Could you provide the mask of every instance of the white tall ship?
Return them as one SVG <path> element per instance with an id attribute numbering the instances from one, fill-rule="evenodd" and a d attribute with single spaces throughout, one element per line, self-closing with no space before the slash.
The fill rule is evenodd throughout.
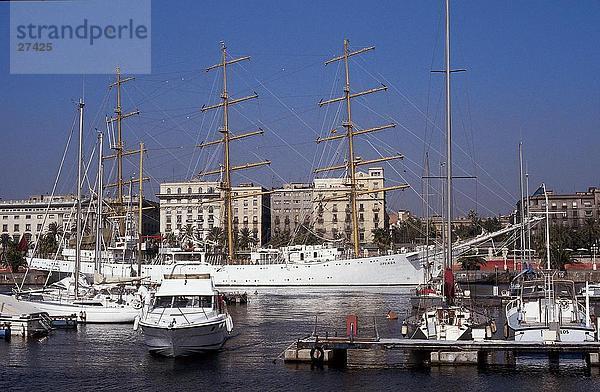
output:
<path id="1" fill-rule="evenodd" d="M 361 92 L 354 92 L 350 89 L 348 58 L 375 49 L 372 47 L 350 52 L 349 42 L 345 39 L 342 55 L 329 60 L 325 64 L 342 61 L 345 66 L 344 96 L 319 102 L 319 107 L 338 102 L 345 104 L 347 116 L 342 125 L 345 130 L 317 140 L 317 142 L 344 141 L 348 146 L 346 162 L 314 171 L 318 173 L 344 169 L 347 188 L 341 188 L 331 195 L 322 195 L 315 201 L 323 205 L 337 201 L 348 202 L 351 228 L 350 233 L 351 249 L 339 248 L 331 244 L 290 246 L 279 249 L 255 249 L 247 259 L 241 260 L 235 255 L 232 199 L 257 195 L 253 192 L 239 196 L 232 192 L 231 171 L 269 164 L 269 161 L 232 166 L 230 162 L 229 145 L 231 141 L 254 135 L 261 132 L 230 135 L 227 108 L 231 105 L 256 97 L 256 95 L 231 100 L 228 94 L 226 66 L 249 58 L 228 59 L 226 49 L 223 44 L 221 62 L 207 69 L 223 69 L 222 103 L 202 107 L 202 111 L 223 108 L 222 139 L 203 143 L 202 146 L 222 145 L 224 150 L 223 166 L 217 170 L 205 171 L 203 175 L 221 175 L 221 198 L 209 201 L 223 203 L 223 226 L 225 234 L 225 256 L 209 255 L 203 245 L 187 250 L 162 247 L 154 260 L 142 260 L 143 245 L 139 238 L 127 234 L 102 250 L 98 236 L 95 250 L 80 250 L 80 264 L 75 263 L 76 254 L 70 249 L 63 249 L 61 259 L 47 259 L 32 257 L 28 260 L 30 268 L 63 273 L 75 273 L 74 265 L 79 265 L 79 272 L 92 276 L 97 271 L 107 278 L 149 277 L 152 282 L 161 282 L 173 263 L 184 262 L 189 273 L 211 274 L 217 287 L 238 286 L 414 286 L 427 281 L 432 276 L 439 276 L 443 262 L 443 253 L 433 245 L 412 250 L 389 251 L 373 255 L 360 248 L 360 224 L 357 203 L 369 194 L 407 188 L 406 184 L 369 189 L 357 186 L 357 167 L 403 158 L 399 155 L 368 160 L 355 155 L 352 140 L 361 135 L 393 128 L 395 123 L 367 129 L 358 129 L 352 121 L 351 102 L 353 98 L 385 90 L 385 86 Z M 471 241 L 456 244 L 452 254 L 457 257 L 471 246 L 513 229 L 509 228 L 495 233 L 485 234 Z M 143 183 L 141 159 L 139 186 Z M 120 185 L 118 200 L 123 200 Z M 122 186 L 122 174 L 118 183 Z M 121 140 L 120 132 L 117 139 Z"/>

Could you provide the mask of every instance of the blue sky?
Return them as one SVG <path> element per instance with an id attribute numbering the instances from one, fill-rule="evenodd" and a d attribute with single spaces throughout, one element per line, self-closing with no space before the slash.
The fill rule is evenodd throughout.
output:
<path id="1" fill-rule="evenodd" d="M 443 1 L 339 1 L 322 2 L 290 1 L 271 2 L 221 1 L 152 2 L 152 74 L 139 76 L 125 88 L 124 110 L 140 109 L 141 115 L 128 120 L 123 131 L 129 148 L 143 140 L 148 146 L 148 170 L 152 178 L 147 195 L 158 190 L 158 181 L 189 178 L 194 172 L 210 166 L 215 157 L 212 151 L 201 152 L 192 145 L 214 137 L 218 122 L 215 113 L 201 114 L 201 105 L 218 101 L 218 93 L 211 90 L 219 75 L 202 71 L 219 59 L 219 40 L 225 40 L 232 55 L 250 55 L 253 59 L 231 70 L 231 96 L 238 97 L 257 91 L 259 99 L 237 107 L 231 114 L 231 130 L 249 131 L 261 125 L 266 135 L 233 146 L 236 163 L 268 158 L 273 161 L 270 168 L 256 169 L 234 177 L 236 183 L 252 181 L 271 187 L 286 181 L 306 181 L 312 178 L 311 171 L 318 163 L 333 163 L 337 145 L 319 148 L 311 141 L 342 121 L 334 115 L 337 108 L 318 109 L 318 100 L 343 94 L 338 65 L 323 66 L 323 61 L 341 52 L 343 38 L 349 38 L 354 49 L 375 44 L 376 50 L 351 61 L 352 88 L 356 90 L 387 84 L 389 91 L 355 100 L 354 121 L 362 128 L 393 121 L 402 125 L 366 138 L 358 143 L 359 155 L 370 158 L 399 151 L 407 157 L 402 164 L 385 165 L 390 184 L 408 181 L 414 189 L 388 195 L 390 207 L 422 211 L 419 198 L 424 152 L 429 151 L 431 171 L 438 170 L 443 141 L 443 77 L 429 72 L 443 67 Z M 598 145 L 600 141 L 600 1 L 552 1 L 504 2 L 498 1 L 452 1 L 452 66 L 468 70 L 453 77 L 453 88 L 456 173 L 477 175 L 479 180 L 457 180 L 456 214 L 474 208 L 484 215 L 510 212 L 518 193 L 517 143 L 524 141 L 532 191 L 544 180 L 555 191 L 568 192 L 600 185 Z M 0 144 L 0 197 L 7 200 L 50 191 L 74 114 L 75 103 L 85 86 L 87 108 L 86 145 L 88 157 L 95 139 L 94 128 L 103 128 L 101 119 L 113 109 L 114 95 L 106 96 L 111 75 L 9 75 L 9 6 L 3 2 L 0 8 L 0 105 L 2 137 Z M 73 191 L 73 148 L 58 191 Z"/>

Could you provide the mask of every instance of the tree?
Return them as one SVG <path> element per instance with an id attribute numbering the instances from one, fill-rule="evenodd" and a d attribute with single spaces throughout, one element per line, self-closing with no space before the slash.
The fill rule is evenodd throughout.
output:
<path id="1" fill-rule="evenodd" d="M 480 270 L 481 266 L 485 265 L 486 261 L 484 257 L 478 256 L 464 256 L 460 258 L 459 257 L 458 262 L 463 270 Z"/>
<path id="2" fill-rule="evenodd" d="M 312 230 L 302 224 L 297 231 L 293 239 L 293 244 L 316 245 L 322 243 L 324 239 L 321 239 L 314 234 Z"/>
<path id="3" fill-rule="evenodd" d="M 12 272 L 18 272 L 20 267 L 24 267 L 28 265 L 27 264 L 24 255 L 26 251 L 20 251 L 18 248 L 18 243 L 11 240 L 9 240 L 4 256 L 2 260 L 2 265 L 10 268 Z"/>
<path id="4" fill-rule="evenodd" d="M 0 255 L 0 263 L 4 263 L 6 259 L 7 249 L 9 244 L 11 240 L 10 236 L 8 234 L 4 233 L 5 234 L 2 234 L 0 238 L 2 247 L 2 252 Z"/>
<path id="5" fill-rule="evenodd" d="M 480 223 L 484 230 L 489 233 L 497 231 L 502 229 L 502 225 L 497 217 L 491 217 L 481 221 Z"/>
<path id="6" fill-rule="evenodd" d="M 213 227 L 211 230 L 210 228 L 207 238 L 208 241 L 214 243 L 213 248 L 218 250 L 222 250 L 225 246 L 225 233 L 222 227 Z"/>
<path id="7" fill-rule="evenodd" d="M 392 238 L 394 243 L 407 243 L 413 244 L 418 241 L 424 243 L 424 238 L 427 232 L 426 223 L 421 220 L 420 218 L 410 217 L 409 218 L 397 224 L 392 230 Z M 433 225 L 430 225 L 429 232 L 430 239 L 434 239 L 436 234 Z"/>
<path id="8" fill-rule="evenodd" d="M 269 241 L 269 245 L 275 248 L 276 248 L 288 245 L 291 241 L 291 236 L 290 232 L 286 230 L 287 231 L 276 231 Z"/>
<path id="9" fill-rule="evenodd" d="M 164 237 L 164 241 L 169 247 L 173 247 L 176 246 L 177 242 L 177 240 L 175 234 L 172 232 L 168 232 Z"/>
<path id="10" fill-rule="evenodd" d="M 252 235 L 250 231 L 247 227 L 245 227 L 240 230 L 239 229 L 238 242 L 240 249 L 244 250 L 248 249 L 253 239 Z"/>
<path id="11" fill-rule="evenodd" d="M 390 248 L 391 242 L 391 236 L 388 230 L 382 228 L 378 228 L 372 230 L 373 243 L 377 245 L 380 250 L 386 250 Z"/>

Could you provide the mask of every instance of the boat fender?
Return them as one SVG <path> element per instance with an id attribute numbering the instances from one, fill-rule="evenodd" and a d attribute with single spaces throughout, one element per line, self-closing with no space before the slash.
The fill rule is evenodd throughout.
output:
<path id="1" fill-rule="evenodd" d="M 233 329 L 233 322 L 231 317 L 228 313 L 226 320 L 226 324 L 227 332 L 230 333 Z"/>
<path id="2" fill-rule="evenodd" d="M 504 337 L 505 339 L 509 337 L 509 329 L 508 322 L 505 322 L 504 325 Z"/>
<path id="3" fill-rule="evenodd" d="M 495 320 L 492 320 L 490 324 L 491 330 L 494 335 L 497 331 L 497 326 Z"/>
<path id="4" fill-rule="evenodd" d="M 322 347 L 314 347 L 313 349 L 312 347 L 310 354 L 311 360 L 313 364 L 322 364 L 324 361 L 324 351 Z"/>
<path id="5" fill-rule="evenodd" d="M 490 325 L 488 325 L 487 327 L 486 325 L 485 331 L 485 335 L 487 339 L 491 339 L 492 337 L 492 330 Z"/>
<path id="6" fill-rule="evenodd" d="M 402 336 L 405 337 L 408 335 L 408 325 L 405 319 L 402 324 L 401 331 Z"/>
<path id="7" fill-rule="evenodd" d="M 136 331 L 137 331 L 137 330 L 139 326 L 140 317 L 138 316 L 137 315 L 134 319 L 133 330 Z"/>

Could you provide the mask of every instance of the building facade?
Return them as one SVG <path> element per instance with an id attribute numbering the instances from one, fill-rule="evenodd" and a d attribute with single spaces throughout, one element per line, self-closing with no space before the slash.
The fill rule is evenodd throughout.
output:
<path id="1" fill-rule="evenodd" d="M 157 196 L 160 204 L 160 232 L 164 234 L 171 233 L 177 234 L 191 225 L 199 238 L 206 239 L 210 231 L 215 227 L 224 227 L 223 200 L 219 182 L 199 181 L 166 182 L 160 185 L 160 192 Z M 264 192 L 264 188 L 250 184 L 243 184 L 232 188 L 233 227 L 236 232 L 247 227 L 260 245 L 264 244 L 270 238 L 270 200 L 268 195 L 255 193 Z"/>
<path id="2" fill-rule="evenodd" d="M 350 184 L 348 178 L 323 178 L 314 180 L 313 199 L 313 210 L 314 228 L 319 235 L 325 238 L 346 238 L 352 241 L 352 220 L 349 196 Z M 371 243 L 373 230 L 386 227 L 386 214 L 385 191 L 361 194 L 357 195 L 357 213 L 359 232 L 359 239 L 361 243 Z M 367 172 L 357 171 L 357 191 L 372 191 L 384 187 L 384 171 L 382 167 L 369 168 Z"/>
<path id="3" fill-rule="evenodd" d="M 600 216 L 600 189 L 591 186 L 587 191 L 568 194 L 558 194 L 550 190 L 547 191 L 548 199 L 548 208 L 550 213 L 549 220 L 552 225 L 562 225 L 576 229 L 582 226 L 587 219 L 598 219 Z M 529 198 L 529 211 L 532 215 L 536 215 L 540 216 L 545 214 L 546 206 L 545 195 L 541 192 L 537 192 Z M 521 203 L 517 203 L 517 219 L 520 219 L 520 209 Z M 542 229 L 542 226 L 538 225 L 532 228 L 532 232 Z"/>
<path id="4" fill-rule="evenodd" d="M 75 228 L 76 197 L 72 195 L 56 195 L 52 197 L 48 195 L 35 195 L 25 200 L 0 200 L 0 234 L 7 234 L 17 241 L 24 235 L 28 236 L 31 241 L 35 242 L 48 231 L 51 224 L 56 224 L 60 231 L 73 232 Z M 156 234 L 159 229 L 158 203 L 147 200 L 143 200 L 142 235 L 149 235 Z M 82 213 L 83 227 L 89 232 L 95 230 L 96 212 L 94 203 L 91 209 L 89 199 L 82 201 Z M 133 212 L 130 224 L 134 232 L 137 226 L 137 214 Z M 132 202 L 133 208 L 137 208 L 137 196 Z M 105 200 L 109 205 L 111 200 Z"/>
<path id="5" fill-rule="evenodd" d="M 282 233 L 295 233 L 301 226 L 310 227 L 312 223 L 313 208 L 313 188 L 312 184 L 298 183 L 285 184 L 282 189 L 274 189 L 271 195 L 271 226 L 272 236 Z"/>

